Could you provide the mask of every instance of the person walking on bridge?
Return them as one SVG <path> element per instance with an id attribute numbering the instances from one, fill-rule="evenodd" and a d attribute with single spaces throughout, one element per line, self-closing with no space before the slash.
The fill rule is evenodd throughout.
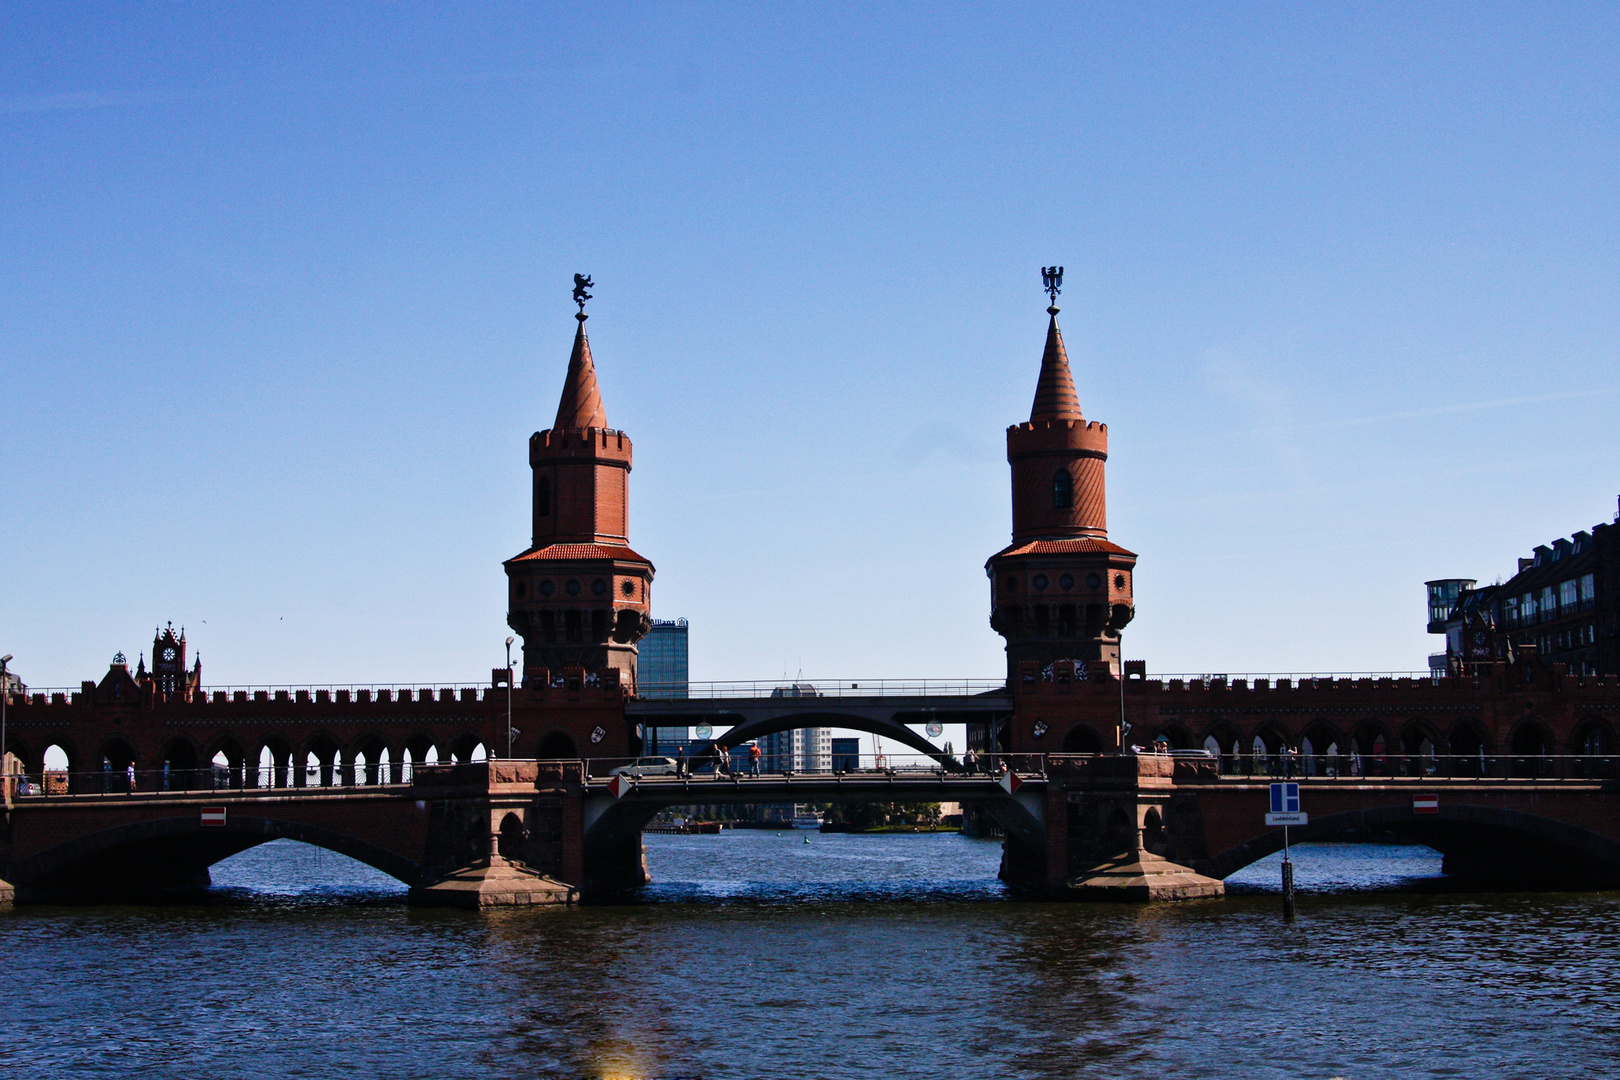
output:
<path id="1" fill-rule="evenodd" d="M 757 741 L 750 744 L 749 754 L 750 768 L 753 777 L 758 778 L 760 774 L 760 770 L 762 753 Z"/>

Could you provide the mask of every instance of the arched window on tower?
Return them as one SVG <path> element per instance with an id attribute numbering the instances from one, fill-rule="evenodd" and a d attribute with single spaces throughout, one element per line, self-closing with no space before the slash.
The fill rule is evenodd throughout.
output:
<path id="1" fill-rule="evenodd" d="M 1068 469 L 1059 469 L 1053 475 L 1053 508 L 1058 509 L 1066 509 L 1073 507 L 1073 479 Z"/>
<path id="2" fill-rule="evenodd" d="M 548 516 L 551 512 L 551 486 L 549 477 L 541 476 L 537 481 L 535 496 L 536 516 Z"/>

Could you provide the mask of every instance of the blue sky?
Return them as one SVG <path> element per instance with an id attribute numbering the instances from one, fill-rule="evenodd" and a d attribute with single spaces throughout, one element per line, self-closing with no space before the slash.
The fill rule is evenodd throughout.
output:
<path id="1" fill-rule="evenodd" d="M 1085 414 L 1111 425 L 1110 537 L 1141 555 L 1128 653 L 1158 672 L 1420 669 L 1426 577 L 1506 575 L 1534 545 L 1614 517 L 1620 482 L 1617 208 L 1620 12 L 1607 5 L 339 5 L 7 4 L 0 17 L 0 440 L 0 648 L 30 685 L 72 685 L 147 647 L 155 624 L 184 625 L 212 683 L 474 680 L 502 659 L 505 559 L 528 542 L 526 437 L 552 419 L 572 336 L 571 273 L 595 275 L 591 335 L 610 422 L 635 439 L 631 542 L 656 563 L 655 614 L 691 619 L 694 678 L 990 676 L 1002 669 L 982 565 L 1009 534 L 1004 428 L 1028 415 L 1044 329 L 1041 264 L 1067 266 L 1062 320 Z"/>

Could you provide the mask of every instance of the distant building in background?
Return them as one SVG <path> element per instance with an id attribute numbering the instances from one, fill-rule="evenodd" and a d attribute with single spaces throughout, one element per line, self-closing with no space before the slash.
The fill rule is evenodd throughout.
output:
<path id="1" fill-rule="evenodd" d="M 689 625 L 685 618 L 671 620 L 653 620 L 651 629 L 639 643 L 638 676 L 638 695 L 645 698 L 682 699 L 688 697 L 689 687 L 688 635 Z"/>
<path id="2" fill-rule="evenodd" d="M 7 669 L 0 684 L 0 692 L 12 699 L 26 697 L 28 688 L 16 674 Z"/>
<path id="3" fill-rule="evenodd" d="M 1476 583 L 1475 579 L 1450 578 L 1433 580 L 1425 583 L 1428 593 L 1428 618 L 1427 631 L 1432 634 L 1444 634 L 1458 600 L 1463 593 L 1473 589 Z M 1429 667 L 1432 675 L 1444 674 L 1448 665 L 1448 655 L 1451 651 L 1449 642 L 1446 650 L 1429 654 Z"/>
<path id="4" fill-rule="evenodd" d="M 1477 588 L 1471 579 L 1442 579 L 1426 583 L 1429 591 L 1429 632 L 1446 635 L 1446 651 L 1430 657 L 1431 671 L 1466 670 L 1472 665 L 1514 659 L 1533 653 L 1551 663 L 1566 664 L 1571 675 L 1620 675 L 1620 516 L 1615 521 L 1535 548 L 1532 557 L 1518 559 L 1518 572 L 1503 583 Z"/>
<path id="5" fill-rule="evenodd" d="M 639 643 L 637 695 L 645 698 L 684 699 L 689 696 L 688 621 L 682 617 L 672 620 L 653 620 L 651 629 Z M 690 752 L 693 747 L 691 727 L 649 727 L 644 736 L 644 751 L 648 754 L 672 755 L 683 746 Z"/>
<path id="6" fill-rule="evenodd" d="M 832 738 L 830 744 L 831 772 L 849 772 L 859 768 L 859 738 Z"/>
<path id="7" fill-rule="evenodd" d="M 814 727 L 786 731 L 763 736 L 757 740 L 762 751 L 761 768 L 767 772 L 825 772 L 830 770 L 832 738 L 829 728 Z"/>

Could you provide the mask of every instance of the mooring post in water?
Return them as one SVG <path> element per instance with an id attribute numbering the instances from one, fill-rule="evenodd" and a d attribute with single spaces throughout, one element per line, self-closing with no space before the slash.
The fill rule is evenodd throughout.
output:
<path id="1" fill-rule="evenodd" d="M 1293 867 L 1289 854 L 1288 833 L 1287 826 L 1284 826 L 1284 856 L 1282 867 L 1283 912 L 1285 921 L 1292 921 L 1295 916 L 1294 881 Z"/>

